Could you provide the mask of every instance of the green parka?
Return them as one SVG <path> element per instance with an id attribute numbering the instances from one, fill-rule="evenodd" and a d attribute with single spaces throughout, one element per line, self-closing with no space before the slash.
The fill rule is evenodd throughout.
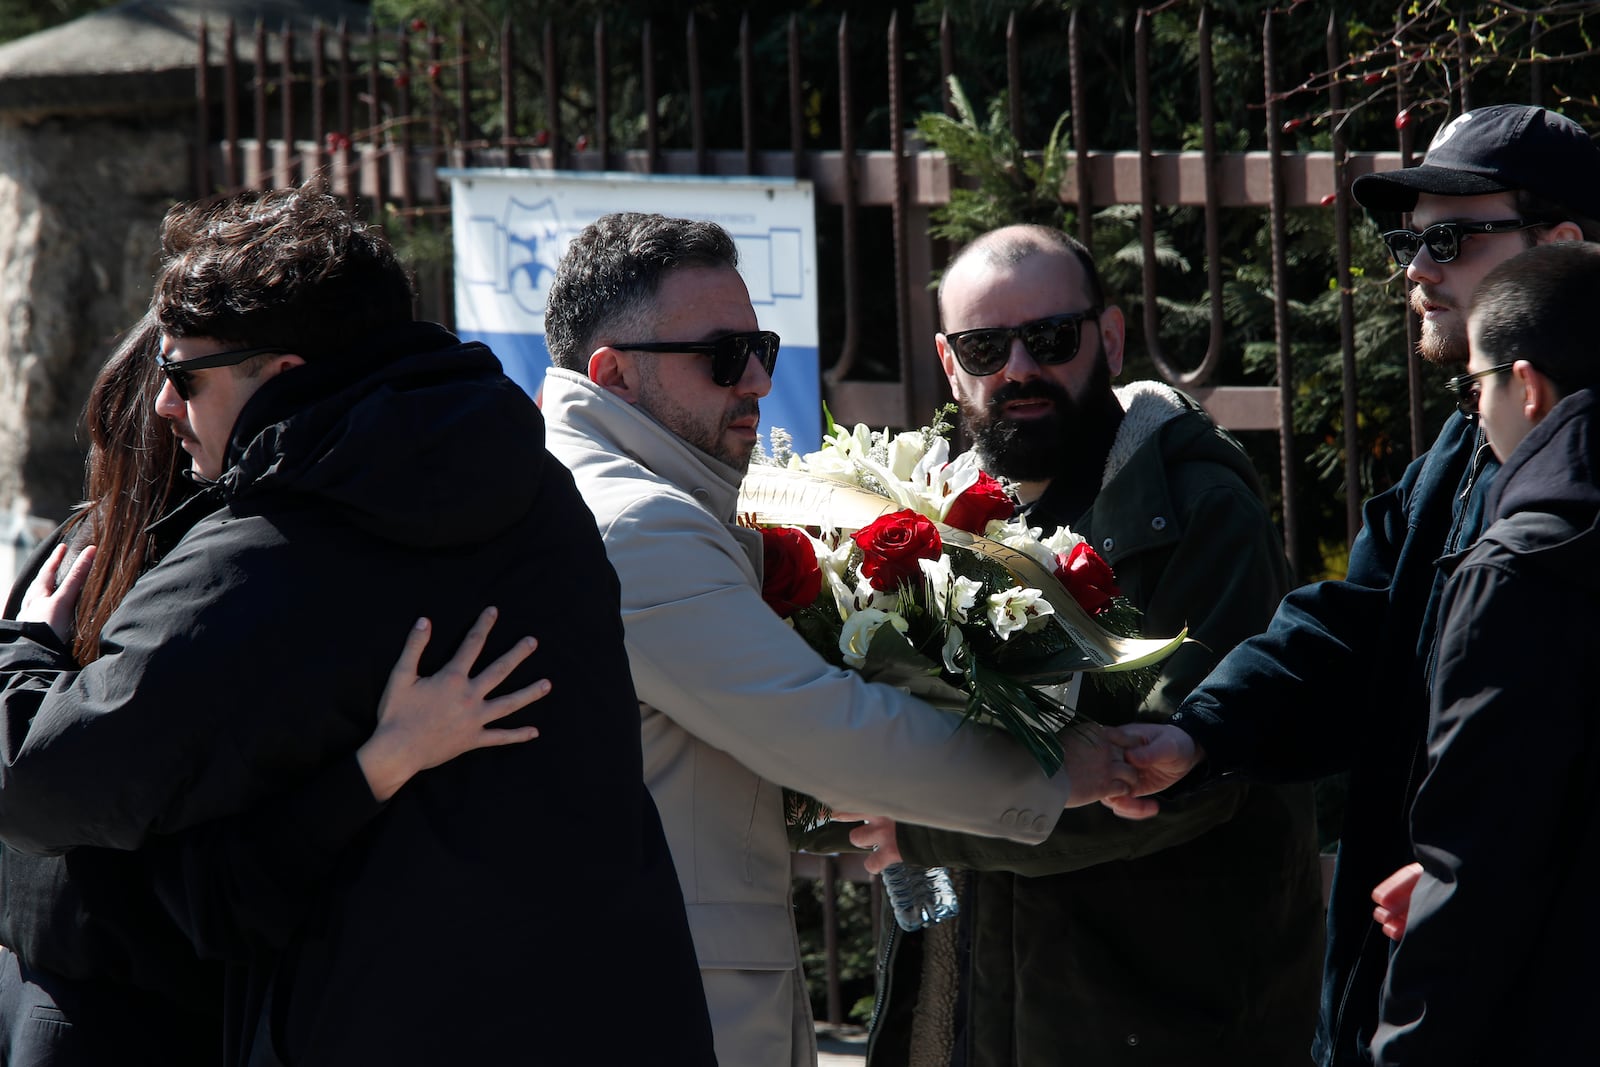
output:
<path id="1" fill-rule="evenodd" d="M 1067 811 L 1046 843 L 1031 847 L 901 824 L 898 843 L 908 862 L 954 866 L 963 909 L 960 920 L 908 936 L 890 926 L 869 1058 L 872 1067 L 947 1065 L 959 1040 L 963 1067 L 1038 1067 L 1057 1064 L 1276 1065 L 1308 1062 L 1320 977 L 1323 917 L 1310 786 L 1225 785 L 1164 803 L 1161 815 L 1144 822 L 1122 820 L 1100 805 Z M 1186 396 L 1157 383 L 1134 383 L 1115 391 L 1125 410 L 1095 503 L 1069 524 L 1112 564 L 1124 595 L 1142 612 L 1147 635 L 1169 635 L 1188 625 L 1192 639 L 1164 664 L 1158 682 L 1142 700 L 1085 686 L 1080 706 L 1105 723 L 1169 713 L 1231 647 L 1265 627 L 1288 584 L 1281 542 L 1266 510 L 1252 465 L 1237 443 Z M 1040 514 L 1031 517 L 1051 527 L 1071 517 Z"/>

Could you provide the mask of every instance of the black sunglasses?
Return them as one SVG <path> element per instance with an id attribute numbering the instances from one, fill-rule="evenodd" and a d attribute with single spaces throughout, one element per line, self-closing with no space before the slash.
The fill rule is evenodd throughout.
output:
<path id="1" fill-rule="evenodd" d="M 1455 394 L 1458 410 L 1469 418 L 1476 418 L 1479 413 L 1479 405 L 1483 385 L 1482 380 L 1489 377 L 1511 370 L 1515 362 L 1505 362 L 1484 370 L 1450 378 L 1445 385 Z"/>
<path id="2" fill-rule="evenodd" d="M 774 370 L 780 346 L 780 336 L 770 330 L 731 334 L 708 341 L 669 342 L 665 341 L 616 344 L 609 346 L 619 350 L 707 355 L 711 356 L 711 375 L 715 384 L 731 388 L 741 380 L 749 359 L 754 356 L 770 377 Z"/>
<path id="3" fill-rule="evenodd" d="M 1434 262 L 1440 264 L 1451 263 L 1460 253 L 1462 240 L 1470 235 L 1504 233 L 1551 225 L 1551 223 L 1514 218 L 1502 220 L 1475 222 L 1446 221 L 1430 225 L 1420 232 L 1407 229 L 1398 229 L 1385 232 L 1382 237 L 1400 268 L 1407 268 L 1425 246 Z"/>
<path id="4" fill-rule="evenodd" d="M 1097 321 L 1103 309 L 1096 307 L 1084 311 L 1062 314 L 1027 322 L 1015 327 L 985 327 L 945 334 L 945 339 L 960 366 L 974 376 L 988 376 L 1004 368 L 1009 359 L 1011 341 L 1019 337 L 1030 357 L 1041 366 L 1070 362 L 1079 352 L 1081 328 L 1084 321 Z"/>
<path id="5" fill-rule="evenodd" d="M 238 365 L 253 357 L 268 354 L 280 354 L 285 350 L 274 346 L 266 346 L 231 350 L 180 361 L 170 361 L 158 352 L 156 358 L 157 366 L 165 375 L 180 398 L 186 401 L 191 398 L 192 385 L 190 376 L 194 371 Z"/>

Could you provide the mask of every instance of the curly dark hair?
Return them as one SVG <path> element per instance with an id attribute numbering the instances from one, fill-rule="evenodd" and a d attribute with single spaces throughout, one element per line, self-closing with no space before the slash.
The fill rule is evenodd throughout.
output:
<path id="1" fill-rule="evenodd" d="M 647 339 L 652 328 L 651 305 L 664 276 L 673 269 L 699 267 L 735 269 L 738 253 L 730 235 L 716 223 L 640 213 L 615 213 L 598 218 L 571 241 L 560 263 L 545 306 L 546 340 L 554 365 L 584 374 L 591 353 L 606 342 Z"/>
<path id="2" fill-rule="evenodd" d="M 164 261 L 157 278 L 153 307 L 163 333 L 179 337 L 211 337 L 245 346 L 272 346 L 312 359 L 346 350 L 377 330 L 412 319 L 413 291 L 410 279 L 385 237 L 360 219 L 344 202 L 312 185 L 297 188 L 245 193 L 217 203 L 178 204 L 164 218 L 161 234 Z"/>

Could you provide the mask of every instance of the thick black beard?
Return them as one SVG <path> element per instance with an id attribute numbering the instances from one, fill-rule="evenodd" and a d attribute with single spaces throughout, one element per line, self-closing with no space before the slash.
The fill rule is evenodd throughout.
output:
<path id="1" fill-rule="evenodd" d="M 1109 368 L 1101 357 L 1085 387 L 1082 402 L 1073 399 L 1060 385 L 1042 378 L 1009 383 L 995 392 L 986 410 L 976 408 L 965 398 L 960 398 L 963 424 L 989 473 L 1014 481 L 1029 482 L 1046 481 L 1077 470 L 1081 464 L 1103 458 L 1122 412 L 1112 392 Z M 1044 418 L 1025 420 L 1012 420 L 1001 413 L 1005 403 L 1030 397 L 1052 400 L 1055 410 Z"/>

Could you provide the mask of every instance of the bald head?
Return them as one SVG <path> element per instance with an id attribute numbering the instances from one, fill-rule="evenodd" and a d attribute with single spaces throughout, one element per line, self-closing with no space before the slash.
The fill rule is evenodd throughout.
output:
<path id="1" fill-rule="evenodd" d="M 960 288 L 971 275 L 999 268 L 1015 268 L 1030 258 L 1041 255 L 1071 257 L 1082 270 L 1084 288 L 1093 307 L 1105 304 L 1103 285 L 1090 252 L 1078 241 L 1060 230 L 1039 225 L 1021 224 L 989 231 L 970 242 L 949 264 L 940 280 L 938 295 L 941 320 L 949 328 L 947 297 L 953 287 Z"/>

